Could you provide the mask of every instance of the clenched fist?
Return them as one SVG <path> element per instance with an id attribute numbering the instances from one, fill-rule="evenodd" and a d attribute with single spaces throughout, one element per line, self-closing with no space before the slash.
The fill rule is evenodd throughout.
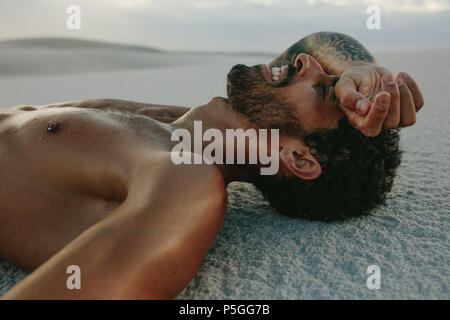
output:
<path id="1" fill-rule="evenodd" d="M 416 113 L 424 104 L 424 98 L 415 80 L 405 72 L 400 72 L 396 77 L 388 70 L 373 64 L 365 64 L 360 66 L 354 66 L 350 67 L 343 72 L 335 87 L 335 93 L 340 102 L 340 106 L 351 124 L 367 136 L 375 136 L 379 134 L 383 128 L 387 129 L 399 127 L 406 127 L 414 124 L 416 120 Z"/>

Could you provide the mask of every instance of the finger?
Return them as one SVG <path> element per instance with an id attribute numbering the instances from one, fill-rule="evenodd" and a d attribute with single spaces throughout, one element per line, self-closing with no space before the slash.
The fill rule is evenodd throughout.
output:
<path id="1" fill-rule="evenodd" d="M 364 126 L 365 116 L 363 115 L 361 115 L 354 111 L 346 109 L 343 109 L 343 111 L 348 121 L 352 126 L 361 131 L 363 131 L 362 130 Z"/>
<path id="2" fill-rule="evenodd" d="M 370 101 L 362 94 L 357 91 L 356 85 L 352 79 L 348 77 L 342 77 L 336 85 L 336 96 L 339 98 L 340 106 L 343 110 L 351 111 L 361 115 L 366 115 L 370 108 Z"/>
<path id="3" fill-rule="evenodd" d="M 381 131 L 384 123 L 388 115 L 390 107 L 391 100 L 390 93 L 382 91 L 375 96 L 374 102 L 360 130 L 364 134 L 367 136 L 377 136 Z"/>
<path id="4" fill-rule="evenodd" d="M 387 116 L 384 122 L 383 127 L 387 129 L 394 128 L 398 127 L 400 120 L 400 98 L 398 86 L 396 82 L 395 78 L 393 74 L 388 74 L 383 76 L 382 81 L 382 91 L 388 92 L 390 96 L 390 102 L 389 111 Z"/>
<path id="5" fill-rule="evenodd" d="M 402 78 L 406 83 L 412 95 L 415 107 L 416 112 L 420 110 L 423 107 L 424 103 L 424 98 L 418 85 L 413 78 L 406 73 L 401 71 L 398 75 L 398 77 Z"/>
<path id="6" fill-rule="evenodd" d="M 405 127 L 413 125 L 416 121 L 416 112 L 413 97 L 408 87 L 405 82 L 402 78 L 397 78 L 400 96 L 400 120 L 399 127 Z"/>

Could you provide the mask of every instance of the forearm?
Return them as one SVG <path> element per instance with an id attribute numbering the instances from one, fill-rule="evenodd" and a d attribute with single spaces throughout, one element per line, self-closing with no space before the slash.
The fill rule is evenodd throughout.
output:
<path id="1" fill-rule="evenodd" d="M 319 32 L 310 35 L 302 39 L 290 47 L 270 64 L 272 66 L 280 66 L 286 64 L 293 64 L 298 54 L 303 53 L 313 56 L 321 65 L 326 73 L 338 75 L 345 71 L 348 67 L 363 64 L 376 64 L 375 58 L 372 55 L 360 42 L 349 36 L 340 33 L 330 32 Z"/>
<path id="2" fill-rule="evenodd" d="M 162 221 L 156 221 L 149 212 L 141 210 L 139 198 L 134 197 L 127 203 L 123 204 L 98 223 L 85 231 L 0 298 L 5 300 L 90 299 L 168 299 L 180 292 L 192 279 L 199 264 L 192 267 L 192 255 L 196 256 L 198 246 L 175 247 L 176 239 L 170 234 L 159 233 L 159 237 L 154 236 L 157 232 L 151 229 L 153 225 L 160 226 Z M 71 265 L 79 266 L 79 289 L 69 289 L 68 284 L 73 282 L 66 270 Z"/>
<path id="3" fill-rule="evenodd" d="M 71 243 L 34 271 L 17 285 L 4 295 L 1 299 L 25 300 L 32 299 L 112 299 L 118 291 L 118 284 L 107 277 L 107 268 L 111 268 L 111 257 L 118 253 L 113 251 L 115 240 L 111 232 L 103 232 L 96 227 L 86 231 Z M 67 268 L 74 264 L 80 267 L 81 285 L 81 289 L 70 290 L 67 285 L 67 281 L 70 275 L 66 273 Z"/>

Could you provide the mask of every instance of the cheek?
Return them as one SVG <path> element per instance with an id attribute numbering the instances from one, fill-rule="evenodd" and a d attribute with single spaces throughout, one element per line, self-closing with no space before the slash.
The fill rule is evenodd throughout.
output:
<path id="1" fill-rule="evenodd" d="M 339 121 L 344 115 L 340 108 L 338 107 L 333 107 L 327 106 L 323 108 L 322 108 L 319 114 L 322 124 L 321 122 L 321 127 L 324 128 L 330 129 L 338 127 L 337 126 Z"/>
<path id="2" fill-rule="evenodd" d="M 308 112 L 312 111 L 317 99 L 315 90 L 312 88 L 304 86 L 297 86 L 292 88 L 288 93 L 288 96 L 292 105 L 296 106 L 297 111 L 302 112 Z"/>
<path id="3" fill-rule="evenodd" d="M 294 113 L 299 120 L 301 120 L 302 124 L 306 127 L 310 124 L 312 124 L 323 119 L 323 115 L 318 106 L 317 95 L 314 89 L 310 88 L 301 88 L 290 94 L 291 100 L 291 105 L 295 107 Z"/>
<path id="4" fill-rule="evenodd" d="M 292 105 L 295 106 L 295 113 L 296 117 L 301 123 L 303 128 L 307 131 L 314 131 L 320 128 L 328 129 L 335 128 L 339 120 L 344 115 L 339 108 L 329 106 L 324 104 L 322 100 L 317 96 L 317 92 L 312 88 L 299 88 L 295 93 L 291 93 Z"/>

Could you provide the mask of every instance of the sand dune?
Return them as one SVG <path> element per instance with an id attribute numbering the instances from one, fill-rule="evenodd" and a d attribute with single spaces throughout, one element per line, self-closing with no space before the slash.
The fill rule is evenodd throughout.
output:
<path id="1" fill-rule="evenodd" d="M 135 69 L 159 68 L 169 66 L 207 64 L 226 59 L 231 56 L 252 56 L 257 55 L 271 58 L 275 55 L 260 53 L 190 52 L 171 52 L 153 48 L 87 40 L 60 38 L 39 38 L 35 39 L 21 39 L 4 41 L 0 41 L 0 77 L 18 75 L 90 73 L 104 71 Z"/>
<path id="2" fill-rule="evenodd" d="M 149 52 L 161 52 L 164 50 L 143 46 L 119 44 L 107 42 L 82 39 L 68 38 L 25 38 L 21 39 L 16 39 L 1 41 L 0 44 L 0 49 L 8 47 L 37 48 L 69 49 L 80 49 L 78 48 L 87 49 L 96 49 L 119 50 L 127 50 Z"/>

